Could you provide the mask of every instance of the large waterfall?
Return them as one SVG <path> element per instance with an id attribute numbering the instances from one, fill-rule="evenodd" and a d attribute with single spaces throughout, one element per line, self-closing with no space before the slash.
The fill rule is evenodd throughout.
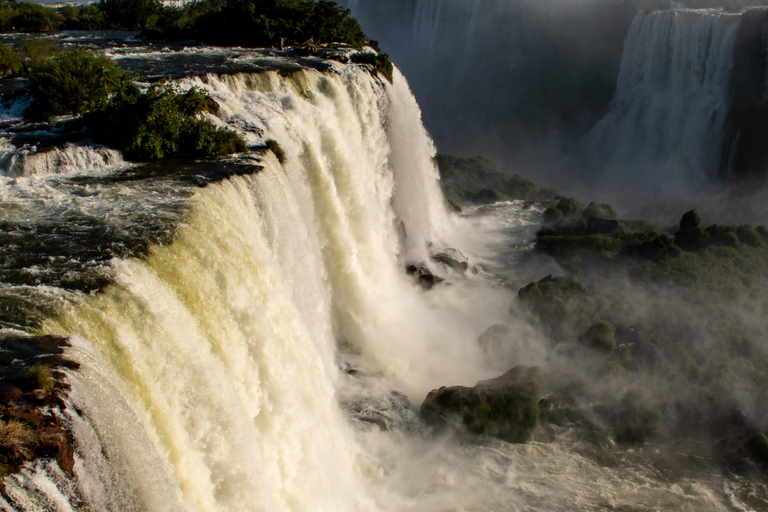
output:
<path id="1" fill-rule="evenodd" d="M 609 111 L 588 136 L 587 143 L 595 178 L 602 186 L 617 190 L 627 189 L 665 195 L 702 191 L 718 178 L 724 124 L 730 107 L 730 85 L 734 45 L 741 15 L 710 11 L 673 10 L 638 14 L 633 22 L 626 40 L 615 96 Z"/>
<path id="2" fill-rule="evenodd" d="M 512 299 L 522 276 L 510 265 L 529 249 L 542 217 L 542 207 L 514 200 L 465 210 L 461 217 L 446 212 L 433 159 L 435 149 L 421 122 L 419 107 L 398 70 L 391 85 L 361 66 L 332 63 L 325 72 L 283 64 L 281 71 L 194 75 L 179 80 L 179 86 L 204 88 L 222 107 L 213 121 L 239 131 L 255 147 L 273 138 L 284 151 L 284 161 L 272 152 L 238 155 L 213 161 L 128 165 L 99 148 L 67 147 L 56 153 L 17 149 L 27 162 L 0 176 L 0 206 L 4 232 L 0 325 L 5 331 L 67 335 L 71 342 L 64 355 L 80 365 L 66 370 L 66 407 L 55 411 L 75 437 L 74 471 L 69 475 L 52 460 L 42 459 L 5 478 L 0 509 L 7 511 L 325 511 L 670 510 L 722 511 L 748 507 L 753 485 L 739 477 L 661 472 L 625 450 L 618 455 L 566 428 L 546 442 L 510 444 L 491 437 L 468 438 L 429 430 L 416 412 L 428 391 L 444 385 L 471 385 L 519 365 L 557 365 L 559 354 L 519 313 Z M 425 291 L 404 269 L 408 264 L 427 265 L 447 282 Z M 496 345 L 482 347 L 477 338 L 492 325 L 506 336 Z M 439 253 L 465 258 L 466 268 L 435 261 Z"/>
<path id="3" fill-rule="evenodd" d="M 75 343 L 69 354 L 82 368 L 69 376 L 73 386 L 67 416 L 78 442 L 74 482 L 70 482 L 55 465 L 39 465 L 6 482 L 13 506 L 23 510 L 72 510 L 80 502 L 92 510 L 268 510 L 349 511 L 389 509 L 365 482 L 378 468 L 363 455 L 338 400 L 384 395 L 397 388 L 417 402 L 432 388 L 446 382 L 471 383 L 490 374 L 473 339 L 487 326 L 506 318 L 509 292 L 467 283 L 435 293 L 430 302 L 402 270 L 406 262 L 427 262 L 430 250 L 461 243 L 461 235 L 445 211 L 432 160 L 434 149 L 420 122 L 420 112 L 402 75 L 396 74 L 393 86 L 374 79 L 362 68 L 341 66 L 336 72 L 296 71 L 285 78 L 276 72 L 186 79 L 181 85 L 203 87 L 222 104 L 221 117 L 233 127 L 250 127 L 245 135 L 255 141 L 262 132 L 279 141 L 287 155 L 284 165 L 268 153 L 258 174 L 234 178 L 198 191 L 171 244 L 151 246 L 146 258 L 112 261 L 111 284 L 98 294 L 70 294 L 38 331 L 70 335 Z M 343 382 L 345 364 L 371 375 L 366 384 Z M 33 176 L 6 181 L 6 193 L 41 182 L 37 170 Z M 475 300 L 469 309 L 455 301 L 464 295 Z"/>

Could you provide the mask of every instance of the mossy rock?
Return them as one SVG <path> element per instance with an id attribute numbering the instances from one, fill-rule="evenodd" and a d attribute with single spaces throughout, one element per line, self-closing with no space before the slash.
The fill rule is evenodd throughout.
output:
<path id="1" fill-rule="evenodd" d="M 539 421 L 539 403 L 542 375 L 538 368 L 517 366 L 497 378 L 479 382 L 472 388 L 460 386 L 442 387 L 429 393 L 421 407 L 421 415 L 427 423 L 438 428 L 442 428 L 459 423 L 463 424 L 470 433 L 493 436 L 509 442 L 522 443 L 531 439 Z"/>
<path id="2" fill-rule="evenodd" d="M 663 407 L 647 396 L 637 391 L 630 391 L 624 397 L 620 403 L 610 411 L 610 420 L 612 424 L 616 441 L 621 443 L 634 444 L 644 443 L 660 434 L 664 426 L 664 418 Z"/>

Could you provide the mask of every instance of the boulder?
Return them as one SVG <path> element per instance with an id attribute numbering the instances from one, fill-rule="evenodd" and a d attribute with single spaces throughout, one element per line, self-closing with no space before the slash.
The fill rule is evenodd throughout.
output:
<path id="1" fill-rule="evenodd" d="M 421 416 L 429 424 L 437 428 L 444 428 L 450 425 L 463 424 L 468 431 L 477 434 L 494 436 L 508 442 L 523 443 L 531 439 L 539 421 L 539 397 L 541 390 L 541 370 L 536 367 L 517 366 L 496 378 L 479 382 L 473 387 L 458 386 L 442 387 L 429 393 L 421 407 Z"/>

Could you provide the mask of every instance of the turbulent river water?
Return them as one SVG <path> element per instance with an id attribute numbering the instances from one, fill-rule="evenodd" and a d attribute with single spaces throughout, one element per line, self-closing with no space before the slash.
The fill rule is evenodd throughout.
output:
<path id="1" fill-rule="evenodd" d="M 179 73 L 178 86 L 203 88 L 222 106 L 217 122 L 237 130 L 253 145 L 276 139 L 287 155 L 282 165 L 271 153 L 242 155 L 215 162 L 181 162 L 150 166 L 129 165 L 104 149 L 70 146 L 53 151 L 6 145 L 6 172 L 0 179 L 0 216 L 2 239 L 1 321 L 4 333 L 55 333 L 72 337 L 67 355 L 82 366 L 66 372 L 72 387 L 60 416 L 76 435 L 75 475 L 67 475 L 52 461 L 41 460 L 6 479 L 2 510 L 107 511 L 288 511 L 747 510 L 766 506 L 763 486 L 714 472 L 673 472 L 657 468 L 646 455 L 654 446 L 633 450 L 607 445 L 597 451 L 565 428 L 552 441 L 517 444 L 430 432 L 416 413 L 427 392 L 442 385 L 471 385 L 520 364 L 545 364 L 555 356 L 543 338 L 511 306 L 522 278 L 514 263 L 530 246 L 541 219 L 541 207 L 516 201 L 467 210 L 461 216 L 448 212 L 438 185 L 433 145 L 422 125 L 419 108 L 403 76 L 396 71 L 392 85 L 359 67 L 326 62 L 324 71 L 238 51 L 229 57 L 276 68 L 223 74 Z M 446 282 L 426 292 L 404 270 L 406 263 L 425 263 Z M 491 324 L 509 325 L 509 338 L 488 353 L 475 341 Z M 114 58 L 161 62 L 170 52 L 114 50 Z M 468 271 L 460 272 L 430 259 L 442 251 L 467 260 Z"/>

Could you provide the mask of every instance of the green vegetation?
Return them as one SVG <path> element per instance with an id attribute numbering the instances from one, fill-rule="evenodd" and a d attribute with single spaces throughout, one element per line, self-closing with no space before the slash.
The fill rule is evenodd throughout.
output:
<path id="1" fill-rule="evenodd" d="M 22 66 L 21 60 L 9 45 L 0 45 L 0 75 L 17 74 L 21 72 Z"/>
<path id="2" fill-rule="evenodd" d="M 27 373 L 30 379 L 32 380 L 34 388 L 49 392 L 53 390 L 55 384 L 51 368 L 45 365 L 35 364 L 27 369 Z"/>
<path id="3" fill-rule="evenodd" d="M 50 58 L 37 58 L 33 60 L 29 80 L 29 91 L 34 99 L 34 103 L 25 113 L 26 117 L 45 118 L 68 114 L 80 114 L 104 103 L 112 93 L 118 89 L 127 79 L 127 74 L 109 59 L 81 48 L 63 51 Z"/>
<path id="4" fill-rule="evenodd" d="M 609 353 L 614 351 L 616 349 L 615 328 L 613 323 L 601 321 L 592 325 L 582 337 L 583 341 L 591 347 L 601 351 Z"/>
<path id="5" fill-rule="evenodd" d="M 169 84 L 154 85 L 143 93 L 133 84 L 127 83 L 104 104 L 86 116 L 85 121 L 92 138 L 96 141 L 121 150 L 129 158 L 140 160 L 149 160 L 184 156 L 201 157 L 212 157 L 248 150 L 244 142 L 234 131 L 217 128 L 208 120 L 201 119 L 197 116 L 203 112 L 217 113 L 219 107 L 211 98 L 194 88 L 180 94 Z"/>
<path id="6" fill-rule="evenodd" d="M 163 37 L 182 40 L 193 39 L 214 44 L 254 47 L 278 46 L 282 44 L 300 44 L 310 41 L 314 44 L 338 42 L 359 45 L 365 44 L 366 38 L 356 19 L 350 17 L 350 11 L 328 0 L 211 0 L 190 2 L 183 7 L 166 7 L 158 0 L 107 0 L 76 7 L 69 5 L 53 8 L 34 3 L 3 0 L 0 6 L 0 31 L 53 32 L 60 28 L 69 30 L 136 29 L 154 29 Z M 386 75 L 386 64 L 382 62 L 382 72 Z"/>
<path id="7" fill-rule="evenodd" d="M 28 89 L 34 100 L 25 113 L 28 118 L 43 119 L 70 114 L 85 114 L 81 123 L 93 140 L 120 150 L 130 159 L 147 160 L 175 157 L 214 157 L 247 150 L 246 144 L 235 132 L 217 127 L 210 121 L 198 117 L 203 112 L 218 113 L 218 103 L 197 89 L 178 94 L 170 84 L 154 85 L 143 93 L 130 80 L 127 74 L 111 60 L 94 52 L 81 48 L 59 50 L 54 40 L 47 38 L 22 38 L 14 49 L 0 44 L 0 71 L 11 73 L 29 72 Z M 279 159 L 284 158 L 278 145 L 275 149 Z"/>
<path id="8" fill-rule="evenodd" d="M 277 141 L 268 138 L 265 142 L 267 149 L 271 151 L 275 156 L 277 158 L 278 162 L 282 164 L 286 162 L 286 157 L 284 151 Z"/>
<path id="9" fill-rule="evenodd" d="M 389 56 L 385 53 L 360 52 L 350 55 L 350 61 L 354 63 L 371 65 L 375 71 L 379 73 L 392 84 L 394 68 Z"/>
<path id="10" fill-rule="evenodd" d="M 13 0 L 3 0 L 0 4 L 0 31 L 5 32 L 15 31 L 20 32 L 49 32 L 56 31 L 62 22 L 62 18 L 56 10 L 36 3 L 24 2 L 17 2 Z"/>
<path id="11" fill-rule="evenodd" d="M 480 434 L 491 435 L 513 443 L 522 443 L 530 440 L 539 420 L 539 409 L 538 404 L 540 388 L 535 382 L 527 385 L 493 392 L 479 406 L 472 408 L 466 407 L 463 416 L 463 421 L 470 431 Z"/>
<path id="12" fill-rule="evenodd" d="M 649 222 L 618 219 L 608 205 L 592 203 L 586 206 L 568 198 L 559 198 L 544 214 L 546 225 L 540 230 L 534 252 L 555 260 L 570 276 L 548 276 L 519 290 L 519 300 L 553 343 L 569 346 L 568 353 L 580 359 L 595 382 L 606 380 L 623 394 L 603 394 L 586 399 L 604 403 L 596 411 L 617 442 L 642 443 L 652 438 L 681 439 L 731 438 L 734 447 L 745 438 L 756 438 L 744 447 L 744 452 L 760 462 L 768 444 L 758 435 L 765 427 L 747 420 L 734 420 L 733 411 L 739 410 L 768 386 L 768 357 L 759 349 L 763 333 L 767 331 L 768 292 L 765 283 L 768 276 L 768 227 L 743 225 L 701 225 L 701 218 L 694 209 L 684 214 L 676 227 L 662 228 Z M 560 390 L 569 400 L 572 387 L 583 385 L 571 383 Z M 649 382 L 653 382 L 654 392 L 647 394 Z"/>
<path id="13" fill-rule="evenodd" d="M 441 184 L 444 193 L 448 199 L 458 203 L 465 202 L 479 204 L 485 204 L 512 199 L 518 199 L 530 201 L 545 202 L 553 201 L 559 194 L 554 190 L 542 187 L 516 174 L 511 175 L 499 169 L 494 161 L 482 156 L 478 156 L 470 158 L 462 158 L 439 152 L 435 158 L 441 177 Z"/>

